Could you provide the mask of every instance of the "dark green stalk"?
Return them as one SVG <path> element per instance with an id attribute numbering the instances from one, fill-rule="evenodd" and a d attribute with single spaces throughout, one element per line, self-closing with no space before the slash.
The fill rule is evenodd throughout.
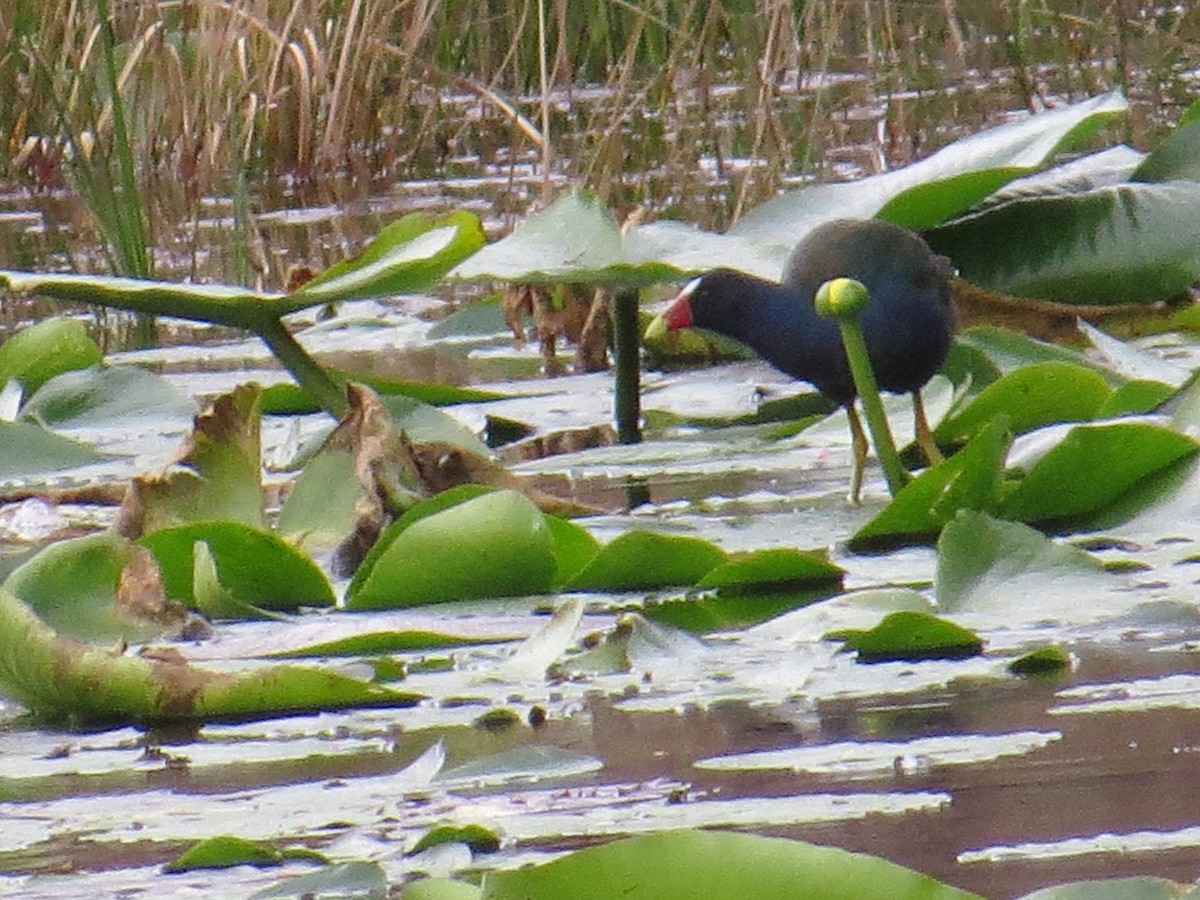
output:
<path id="1" fill-rule="evenodd" d="M 276 319 L 261 324 L 254 330 L 280 362 L 296 380 L 299 385 L 329 413 L 340 418 L 349 409 L 344 390 L 303 348 L 288 331 L 281 321 Z"/>
<path id="2" fill-rule="evenodd" d="M 627 444 L 639 443 L 642 439 L 640 424 L 640 378 L 638 300 L 637 289 L 626 289 L 616 293 L 613 303 L 615 366 L 615 417 L 619 442 Z"/>
<path id="3" fill-rule="evenodd" d="M 862 332 L 858 322 L 858 315 L 869 300 L 869 294 L 865 286 L 853 279 L 839 278 L 823 284 L 817 293 L 814 303 L 819 314 L 838 319 L 856 391 L 862 403 L 864 416 L 891 493 L 894 497 L 908 482 L 909 476 L 899 457 L 886 417 Z"/>

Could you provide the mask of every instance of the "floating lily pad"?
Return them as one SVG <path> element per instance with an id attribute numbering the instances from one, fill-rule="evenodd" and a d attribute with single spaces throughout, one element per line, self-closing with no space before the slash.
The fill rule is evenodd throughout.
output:
<path id="1" fill-rule="evenodd" d="M 354 860 L 333 864 L 314 872 L 282 880 L 277 884 L 252 894 L 249 900 L 311 900 L 315 898 L 336 898 L 340 900 L 383 900 L 388 890 L 388 878 L 383 868 L 379 863 L 360 860 Z M 441 900 L 453 900 L 449 895 Z M 431 897 L 426 900 L 438 900 Z"/>
<path id="2" fill-rule="evenodd" d="M 435 827 L 426 832 L 417 842 L 408 855 L 414 855 L 435 846 L 448 843 L 463 843 L 470 847 L 472 852 L 477 854 L 496 853 L 500 846 L 500 835 L 494 830 L 475 823 L 465 825 L 444 825 Z"/>
<path id="3" fill-rule="evenodd" d="M 600 542 L 585 528 L 572 521 L 554 516 L 546 516 L 546 522 L 554 538 L 555 556 L 557 564 L 553 584 L 558 585 L 566 584 L 583 570 L 599 553 L 601 549 Z"/>
<path id="4" fill-rule="evenodd" d="M 1049 646 L 1040 648 L 1025 654 L 1009 663 L 1008 668 L 1013 674 L 1021 676 L 1037 676 L 1042 677 L 1062 674 L 1070 670 L 1071 666 L 1070 655 L 1059 646 Z"/>
<path id="5" fill-rule="evenodd" d="M 164 588 L 168 597 L 195 604 L 193 576 L 193 547 L 198 541 L 206 544 L 216 567 L 219 583 L 236 603 L 263 609 L 295 611 L 303 607 L 329 607 L 335 599 L 328 580 L 312 560 L 273 534 L 236 522 L 195 522 L 161 530 L 146 536 L 141 542 L 153 553 L 161 568 Z"/>
<path id="6" fill-rule="evenodd" d="M 605 546 L 566 586 L 571 590 L 628 591 L 694 584 L 719 565 L 727 562 L 727 556 L 720 548 L 708 541 L 695 537 L 665 534 L 644 529 L 627 531 Z"/>
<path id="7" fill-rule="evenodd" d="M 400 895 L 400 900 L 482 900 L 482 890 L 475 885 L 446 878 L 426 878 L 406 884 Z"/>
<path id="8" fill-rule="evenodd" d="M 829 561 L 825 551 L 803 551 L 786 548 L 768 548 L 737 556 L 709 571 L 695 586 L 699 589 L 716 589 L 723 594 L 753 593 L 763 591 L 775 591 L 807 585 L 822 584 L 840 584 L 845 570 Z"/>
<path id="9" fill-rule="evenodd" d="M 27 477 L 43 473 L 73 468 L 101 461 L 106 457 L 84 444 L 53 433 L 40 425 L 28 422 L 12 422 L 0 421 L 0 477 Z"/>
<path id="10" fill-rule="evenodd" d="M 660 900 L 667 897 L 808 897 L 826 900 L 861 900 L 866 897 L 885 897 L 902 900 L 980 900 L 976 896 L 876 857 L 786 839 L 728 832 L 677 830 L 632 837 L 577 851 L 547 863 L 531 867 L 486 873 L 482 891 L 489 900 L 526 900 L 531 897 L 569 897 L 573 900 Z"/>
<path id="11" fill-rule="evenodd" d="M 845 649 L 857 651 L 857 661 L 865 663 L 943 659 L 961 659 L 978 655 L 982 652 L 983 642 L 978 634 L 954 623 L 925 612 L 909 611 L 898 611 L 889 614 L 871 630 L 843 633 Z"/>
<path id="12" fill-rule="evenodd" d="M 188 522 L 230 520 L 257 527 L 264 525 L 264 502 L 261 483 L 261 423 L 258 404 L 260 392 L 258 385 L 246 384 L 216 398 L 207 409 L 195 417 L 192 431 L 178 461 L 163 474 L 137 476 L 133 479 L 122 509 L 122 534 L 138 535 Z"/>
<path id="13" fill-rule="evenodd" d="M 398 607 L 452 600 L 542 593 L 549 588 L 555 571 L 554 538 L 540 510 L 520 493 L 505 490 L 491 492 L 406 524 L 380 554 L 369 556 L 363 565 L 364 573 L 351 584 L 345 605 L 351 609 Z"/>
<path id="14" fill-rule="evenodd" d="M 50 721 L 101 722 L 150 722 L 252 717 L 362 706 L 411 706 L 423 699 L 421 694 L 401 692 L 330 671 L 291 665 L 271 666 L 238 673 L 216 672 L 193 666 L 171 648 L 143 652 L 136 656 L 94 647 L 59 635 L 8 590 L 0 586 L 0 693 L 25 707 L 36 716 Z"/>
<path id="15" fill-rule="evenodd" d="M 487 390 L 428 382 L 383 378 L 376 376 L 330 368 L 325 371 L 338 382 L 354 382 L 364 384 L 381 396 L 403 396 L 433 406 L 486 402 L 505 398 L 509 395 Z M 300 385 L 289 382 L 280 382 L 263 389 L 262 408 L 263 414 L 282 415 L 293 415 L 319 412 L 322 408 L 319 402 L 308 394 Z"/>
<path id="16" fill-rule="evenodd" d="M 1074 882 L 1044 888 L 1023 896 L 1018 900 L 1191 900 L 1200 895 L 1195 887 L 1190 887 L 1161 878 L 1151 877 L 1128 877 Z"/>
<path id="17" fill-rule="evenodd" d="M 233 835 L 219 835 L 199 842 L 171 862 L 164 865 L 163 871 L 167 873 L 178 873 L 202 869 L 227 868 L 241 865 L 264 866 L 276 866 L 282 864 L 284 857 L 278 849 L 266 842 L 249 840 Z"/>
<path id="18" fill-rule="evenodd" d="M 953 456 L 921 473 L 898 493 L 889 505 L 857 532 L 851 539 L 851 545 L 860 549 L 874 548 L 933 537 L 961 509 L 992 510 L 998 502 L 1004 462 L 1011 440 L 1006 417 L 999 416 L 988 421 L 965 447 Z"/>
<path id="19" fill-rule="evenodd" d="M 939 443 L 957 443 L 972 437 L 996 415 L 1007 415 L 1011 430 L 1017 435 L 1052 422 L 1087 421 L 1095 417 L 1112 392 L 1108 384 L 1095 370 L 1063 362 L 1048 361 L 1022 367 L 1007 374 L 987 386 L 962 409 L 937 426 L 935 436 Z"/>
<path id="20" fill-rule="evenodd" d="M 0 346 L 0 388 L 12 379 L 20 382 L 27 397 L 32 395 L 46 382 L 58 374 L 99 364 L 102 360 L 102 353 L 79 320 L 55 317 L 34 324 L 20 330 Z"/>
<path id="21" fill-rule="evenodd" d="M 949 612 L 990 612 L 1010 620 L 1020 613 L 1032 618 L 1050 618 L 1056 615 L 1091 616 L 1098 609 L 1103 609 L 1105 597 L 1122 586 L 1120 580 L 1106 572 L 1098 559 L 1069 544 L 1052 540 L 1027 525 L 996 519 L 982 513 L 964 510 L 945 526 L 939 539 L 936 590 L 939 607 Z"/>
<path id="22" fill-rule="evenodd" d="M 473 636 L 414 630 L 410 631 L 383 631 L 352 635 L 344 638 L 321 642 L 294 649 L 263 654 L 269 658 L 347 657 L 434 650 L 489 644 L 510 642 L 518 638 L 506 636 Z"/>
<path id="23" fill-rule="evenodd" d="M 152 561 L 147 566 L 138 553 L 146 553 L 131 542 L 112 533 L 103 533 L 57 542 L 46 547 L 11 573 L 3 586 L 27 605 L 45 622 L 57 631 L 69 637 L 96 643 L 110 643 L 119 640 L 140 641 L 159 636 L 171 626 L 179 624 L 183 618 L 181 610 L 170 610 L 165 606 L 162 588 Z"/>
<path id="24" fill-rule="evenodd" d="M 160 375 L 132 366 L 97 366 L 61 373 L 47 381 L 27 400 L 21 411 L 21 417 L 61 427 L 77 427 L 83 425 L 115 425 L 123 422 L 154 417 L 169 421 L 190 419 L 195 411 L 195 403 Z"/>
<path id="25" fill-rule="evenodd" d="M 1096 513 L 1113 503 L 1138 483 L 1167 469 L 1173 463 L 1196 453 L 1198 446 L 1195 440 L 1174 430 L 1146 422 L 1116 422 L 1075 426 L 1060 443 L 1039 459 L 998 507 L 999 514 L 1006 518 L 1029 522 L 1059 521 Z"/>

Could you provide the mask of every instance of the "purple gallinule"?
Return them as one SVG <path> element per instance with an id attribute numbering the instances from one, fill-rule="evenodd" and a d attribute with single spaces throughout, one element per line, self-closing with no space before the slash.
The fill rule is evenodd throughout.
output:
<path id="1" fill-rule="evenodd" d="M 837 321 L 816 314 L 813 300 L 822 283 L 840 277 L 853 278 L 867 287 L 871 299 L 859 319 L 877 382 L 884 391 L 913 393 L 917 440 L 931 462 L 940 459 L 922 406 L 920 389 L 940 367 L 950 347 L 954 325 L 950 296 L 951 265 L 948 259 L 934 254 L 920 237 L 907 229 L 877 220 L 842 219 L 825 223 L 808 234 L 792 251 L 780 284 L 731 269 L 714 269 L 691 281 L 651 327 L 659 332 L 694 326 L 718 332 L 742 341 L 778 369 L 815 385 L 822 393 L 846 407 L 850 417 L 855 461 L 851 495 L 857 500 L 868 443 L 853 403 L 856 394 Z"/>

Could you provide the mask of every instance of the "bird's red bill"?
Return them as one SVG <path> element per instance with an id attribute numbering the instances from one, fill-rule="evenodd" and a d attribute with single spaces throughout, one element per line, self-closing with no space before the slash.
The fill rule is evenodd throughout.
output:
<path id="1" fill-rule="evenodd" d="M 674 301 L 660 316 L 669 331 L 691 327 L 693 321 L 690 300 L 692 285 L 688 284 L 681 292 Z"/>

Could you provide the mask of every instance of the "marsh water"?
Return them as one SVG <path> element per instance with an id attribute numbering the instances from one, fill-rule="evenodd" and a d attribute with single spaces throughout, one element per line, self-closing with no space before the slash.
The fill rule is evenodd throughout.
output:
<path id="1" fill-rule="evenodd" d="M 220 624 L 210 639 L 180 648 L 201 663 L 236 667 L 261 653 L 367 631 L 418 629 L 511 638 L 513 642 L 407 654 L 408 686 L 431 699 L 409 710 L 378 709 L 171 729 L 68 730 L 31 724 L 10 707 L 0 737 L 0 889 L 4 897 L 248 896 L 307 864 L 164 875 L 160 867 L 197 839 L 225 833 L 318 849 L 336 859 L 379 859 L 394 884 L 419 872 L 454 873 L 472 864 L 461 846 L 408 858 L 404 851 L 437 822 L 480 823 L 499 830 L 504 846 L 474 864 L 509 867 L 619 835 L 682 826 L 713 826 L 800 838 L 879 855 L 996 899 L 1069 880 L 1147 874 L 1189 883 L 1200 874 L 1200 815 L 1193 796 L 1200 769 L 1200 611 L 1195 607 L 1200 508 L 1184 499 L 1165 515 L 1070 539 L 1125 567 L 1102 590 L 1085 581 L 1012 577 L 1000 590 L 1005 610 L 965 618 L 987 638 L 986 654 L 970 661 L 860 665 L 819 635 L 862 620 L 862 610 L 820 611 L 775 597 L 781 616 L 700 637 L 657 624 L 622 669 L 553 680 L 508 665 L 517 640 L 543 641 L 551 609 L 567 600 L 585 605 L 577 636 L 612 628 L 618 614 L 679 600 L 679 593 L 520 598 L 365 614 L 311 614 L 293 622 Z M 635 525 L 710 538 L 729 551 L 769 547 L 828 548 L 852 590 L 909 586 L 930 593 L 938 562 L 932 546 L 856 555 L 843 542 L 887 502 L 881 477 L 873 470 L 862 506 L 846 502 L 850 452 L 841 421 L 777 441 L 765 426 L 694 427 L 683 416 L 733 417 L 802 388 L 754 360 L 712 369 L 645 373 L 646 443 L 619 447 L 603 436 L 612 411 L 608 373 L 542 378 L 537 347 L 516 347 L 495 308 L 464 317 L 480 298 L 451 292 L 346 304 L 328 321 L 296 317 L 299 338 L 324 362 L 391 377 L 492 386 L 511 399 L 450 407 L 451 415 L 476 431 L 496 417 L 524 423 L 540 434 L 601 434 L 572 451 L 523 460 L 497 452 L 548 490 L 601 508 L 582 522 L 605 541 Z M 398 178 L 273 180 L 259 187 L 249 232 L 228 198 L 206 200 L 209 216 L 186 222 L 159 221 L 158 277 L 236 281 L 249 244 L 261 285 L 278 290 L 290 265 L 324 267 L 356 250 L 393 217 L 415 209 L 472 209 L 499 235 L 550 190 L 573 181 L 567 163 L 546 177 L 535 151 L 498 144 L 473 117 L 473 98 L 445 97 L 460 113 L 453 142 Z M 941 85 L 890 89 L 849 61 L 819 77 L 792 73 L 783 121 L 823 117 L 831 128 L 804 171 L 787 166 L 783 184 L 868 174 L 1025 112 L 1013 73 L 995 61 Z M 723 85 L 708 116 L 724 150 L 683 175 L 668 164 L 671 134 L 631 131 L 613 205 L 632 201 L 712 228 L 725 225 L 747 176 L 764 161 L 744 154 L 752 124 L 720 105 L 743 88 Z M 282 380 L 264 347 L 229 332 L 164 321 L 161 350 L 119 350 L 123 327 L 110 316 L 88 319 L 110 347 L 109 362 L 151 366 L 190 397 L 207 397 L 240 382 Z M 0 194 L 0 268 L 90 268 L 101 261 L 84 208 L 70 190 L 9 183 Z M 169 463 L 191 421 L 188 413 L 76 426 L 70 433 L 115 455 L 111 462 L 63 474 L 9 480 L 5 489 L 116 481 Z M 1176 117 L 1196 82 L 1195 58 L 1162 73 L 1148 38 L 1145 59 L 1126 61 L 1133 103 L 1127 137 L 1145 148 Z M 42 542 L 110 523 L 109 507 L 43 505 L 36 499 L 0 505 L 0 564 L 6 572 Z M 587 151 L 583 128 L 610 98 L 602 88 L 555 93 L 555 128 L 563 160 Z M 1036 68 L 1038 104 L 1077 98 L 1109 70 L 1058 60 Z M 1004 667 L 1022 650 L 1053 643 L 1072 653 L 1072 671 L 1047 680 L 1015 678 Z M 281 461 L 327 423 L 311 415 L 264 423 L 267 461 Z M 1183 365 L 1197 353 L 1190 337 L 1146 340 L 1142 349 Z M 5 327 L 57 310 L 48 301 L 4 299 Z M 480 715 L 501 708 L 516 713 L 508 727 L 491 727 Z M 996 41 L 983 33 L 970 45 L 976 64 Z M 949 404 L 949 387 L 935 383 L 930 408 Z M 350 658 L 329 663 L 360 673 L 366 665 Z"/>

